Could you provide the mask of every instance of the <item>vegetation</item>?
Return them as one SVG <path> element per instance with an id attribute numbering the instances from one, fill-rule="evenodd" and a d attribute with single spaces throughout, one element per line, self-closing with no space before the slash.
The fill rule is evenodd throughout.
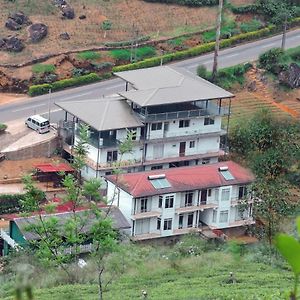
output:
<path id="1" fill-rule="evenodd" d="M 129 243 L 122 245 L 120 249 L 107 257 L 107 276 L 121 268 L 124 275 L 117 278 L 102 295 L 106 299 L 142 299 L 142 290 L 145 290 L 150 299 L 211 299 L 232 299 L 236 300 L 247 299 L 285 299 L 293 283 L 293 278 L 284 261 L 274 251 L 270 260 L 268 249 L 264 245 L 258 246 L 240 246 L 236 243 L 223 244 L 215 244 L 200 240 L 198 236 L 185 236 L 179 243 L 169 247 L 162 247 L 140 246 Z M 5 268 L 5 279 L 1 276 L 0 297 L 6 300 L 11 299 L 11 289 L 14 283 L 14 271 L 17 267 L 20 273 L 23 265 L 23 273 L 27 272 L 30 281 L 39 289 L 34 291 L 34 296 L 38 299 L 79 299 L 93 300 L 98 299 L 97 293 L 98 289 L 95 279 L 96 267 L 92 259 L 87 261 L 87 266 L 77 271 L 80 282 L 74 285 L 68 284 L 68 278 L 56 269 L 50 267 L 46 269 L 30 259 L 30 255 L 27 255 L 26 264 L 22 260 L 22 256 L 18 259 L 12 259 Z"/>
<path id="2" fill-rule="evenodd" d="M 190 6 L 194 7 L 209 6 L 213 6 L 218 4 L 218 0 L 145 0 L 143 1 L 150 2 L 157 2 L 161 3 L 174 4 Z"/>
<path id="3" fill-rule="evenodd" d="M 55 72 L 55 68 L 56 69 L 54 65 L 50 64 L 36 64 L 32 66 L 32 72 L 38 74 L 51 73 Z"/>
<path id="4" fill-rule="evenodd" d="M 100 53 L 93 51 L 83 51 L 85 52 L 81 52 L 77 54 L 77 58 L 84 60 L 92 60 L 99 59 L 101 57 Z"/>
<path id="5" fill-rule="evenodd" d="M 139 43 L 147 41 L 150 39 L 150 36 L 146 35 L 148 36 L 143 36 L 139 37 L 134 40 L 125 41 L 111 42 L 106 42 L 104 45 L 108 47 L 120 47 L 129 46 L 133 44 L 134 43 Z"/>
<path id="6" fill-rule="evenodd" d="M 3 214 L 14 213 L 19 211 L 21 207 L 21 201 L 23 200 L 24 196 L 25 195 L 17 194 L 1 194 L 0 197 L 0 215 Z"/>
<path id="7" fill-rule="evenodd" d="M 101 76 L 94 73 L 90 73 L 90 74 L 62 80 L 58 81 L 56 81 L 51 84 L 34 85 L 29 88 L 28 95 L 32 97 L 35 96 L 45 94 L 49 92 L 49 90 L 55 91 L 64 89 L 65 88 L 74 86 L 78 86 L 82 85 L 99 81 L 103 79 L 111 78 L 111 74 L 109 73 L 104 74 Z"/>
<path id="8" fill-rule="evenodd" d="M 118 49 L 110 51 L 110 54 L 115 60 L 124 62 L 125 61 L 130 61 L 133 56 L 134 56 L 136 61 L 138 61 L 148 57 L 154 56 L 156 53 L 155 48 L 148 46 L 144 46 L 146 47 L 137 48 L 132 51 L 128 49 Z"/>
<path id="9" fill-rule="evenodd" d="M 0 123 L 0 133 L 2 133 L 7 129 L 7 125 L 6 124 Z"/>

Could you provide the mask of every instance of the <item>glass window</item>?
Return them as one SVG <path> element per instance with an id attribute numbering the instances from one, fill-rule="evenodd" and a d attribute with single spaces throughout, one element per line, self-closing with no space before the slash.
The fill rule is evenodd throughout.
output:
<path id="1" fill-rule="evenodd" d="M 179 128 L 189 127 L 190 125 L 190 120 L 180 120 L 179 123 Z"/>
<path id="2" fill-rule="evenodd" d="M 162 123 L 161 122 L 159 123 L 152 123 L 151 125 L 151 129 L 152 131 L 161 130 L 162 128 Z"/>
<path id="3" fill-rule="evenodd" d="M 173 208 L 174 201 L 174 197 L 173 195 L 171 196 L 166 196 L 165 199 L 165 208 Z"/>
<path id="4" fill-rule="evenodd" d="M 183 215 L 181 214 L 180 213 L 179 218 L 178 229 L 182 229 L 183 227 Z"/>
<path id="5" fill-rule="evenodd" d="M 140 211 L 141 213 L 146 212 L 147 212 L 147 203 L 148 201 L 147 200 L 149 199 L 145 198 L 140 198 L 140 204 L 141 208 Z"/>
<path id="6" fill-rule="evenodd" d="M 243 199 L 247 194 L 247 187 L 245 186 L 240 186 L 239 188 L 239 192 L 238 199 Z"/>
<path id="7" fill-rule="evenodd" d="M 189 192 L 191 193 L 186 193 L 185 196 L 185 207 L 190 206 L 194 205 L 193 204 L 193 193 Z"/>
<path id="8" fill-rule="evenodd" d="M 224 223 L 228 222 L 228 210 L 224 210 L 226 211 L 220 211 L 220 217 L 219 221 L 220 223 Z"/>
<path id="9" fill-rule="evenodd" d="M 172 228 L 172 218 L 168 219 L 165 219 L 164 222 L 164 230 L 171 230 Z"/>
<path id="10" fill-rule="evenodd" d="M 208 117 L 207 116 L 204 120 L 204 125 L 213 125 L 215 122 L 214 118 Z"/>
<path id="11" fill-rule="evenodd" d="M 202 164 L 209 164 L 210 163 L 210 159 L 202 159 Z"/>
<path id="12" fill-rule="evenodd" d="M 161 228 L 161 218 L 157 218 L 157 230 L 160 230 Z"/>
<path id="13" fill-rule="evenodd" d="M 154 170 L 163 169 L 163 165 L 158 165 L 157 166 L 153 166 L 152 165 L 151 170 Z"/>
<path id="14" fill-rule="evenodd" d="M 194 214 L 192 213 L 190 214 L 188 214 L 188 218 L 187 227 L 193 227 L 193 220 Z"/>
<path id="15" fill-rule="evenodd" d="M 190 141 L 189 146 L 189 148 L 194 148 L 195 146 L 195 141 Z"/>
<path id="16" fill-rule="evenodd" d="M 162 208 L 163 196 L 160 195 L 159 197 L 159 201 L 158 206 L 160 208 Z"/>
<path id="17" fill-rule="evenodd" d="M 118 159 L 118 151 L 108 151 L 107 154 L 107 162 L 111 162 L 119 160 Z"/>
<path id="18" fill-rule="evenodd" d="M 225 188 L 227 189 L 222 189 L 221 196 L 221 201 L 229 201 L 230 199 L 230 188 Z"/>
<path id="19" fill-rule="evenodd" d="M 211 197 L 212 191 L 211 189 L 208 189 L 208 197 Z"/>

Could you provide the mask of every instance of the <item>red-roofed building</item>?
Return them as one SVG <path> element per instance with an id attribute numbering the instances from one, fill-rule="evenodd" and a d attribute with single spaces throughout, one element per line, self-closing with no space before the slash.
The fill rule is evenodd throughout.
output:
<path id="1" fill-rule="evenodd" d="M 247 187 L 255 178 L 250 171 L 231 161 L 212 164 L 189 167 L 174 168 L 162 170 L 106 176 L 108 190 L 107 191 L 108 199 L 113 199 L 113 204 L 118 206 L 131 225 L 132 230 L 131 235 L 137 240 L 177 235 L 195 231 L 201 231 L 204 225 L 212 229 L 222 229 L 242 226 L 254 223 L 252 217 L 252 203 L 247 194 Z M 247 208 L 241 211 L 239 206 L 240 200 L 247 198 L 248 204 Z"/>

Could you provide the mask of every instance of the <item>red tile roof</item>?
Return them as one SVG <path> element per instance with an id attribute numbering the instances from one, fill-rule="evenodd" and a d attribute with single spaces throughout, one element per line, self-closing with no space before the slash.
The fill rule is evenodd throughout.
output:
<path id="1" fill-rule="evenodd" d="M 45 164 L 41 164 L 35 165 L 35 168 L 42 172 L 48 173 L 59 172 L 71 172 L 75 170 L 69 165 L 64 163 L 63 163 L 52 165 L 54 164 L 47 163 Z"/>
<path id="2" fill-rule="evenodd" d="M 129 193 L 134 197 L 139 197 L 184 191 L 232 185 L 243 184 L 248 184 L 254 180 L 253 174 L 248 170 L 237 164 L 231 161 L 217 163 L 198 166 L 184 167 L 175 168 L 143 172 L 124 174 L 118 175 L 118 179 L 116 175 L 105 176 L 107 180 L 118 185 L 122 189 Z M 171 185 L 171 188 L 155 189 L 148 178 L 149 175 L 158 175 L 160 174 L 164 174 Z M 235 179 L 226 181 L 219 171 L 219 167 L 224 167 L 227 166 L 229 171 Z"/>

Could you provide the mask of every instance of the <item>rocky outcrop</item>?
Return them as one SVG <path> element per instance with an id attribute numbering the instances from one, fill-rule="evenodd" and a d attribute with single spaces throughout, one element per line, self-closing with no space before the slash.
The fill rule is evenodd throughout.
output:
<path id="1" fill-rule="evenodd" d="M 3 71 L 0 68 L 0 92 L 19 92 L 24 93 L 27 91 L 28 87 L 28 81 L 24 80 L 21 80 L 17 78 L 12 77 L 8 75 Z"/>
<path id="2" fill-rule="evenodd" d="M 18 37 L 14 36 L 8 36 L 10 37 L 0 39 L 0 49 L 12 52 L 21 52 L 24 48 L 25 47 L 22 41 Z"/>
<path id="3" fill-rule="evenodd" d="M 60 34 L 59 37 L 61 40 L 69 40 L 70 38 L 70 34 L 69 36 L 68 32 L 64 32 Z"/>
<path id="4" fill-rule="evenodd" d="M 299 88 L 300 86 L 300 67 L 298 64 L 294 63 L 293 63 L 289 66 L 288 70 L 280 72 L 279 77 L 278 77 L 280 82 L 287 85 L 292 88 Z"/>
<path id="5" fill-rule="evenodd" d="M 30 25 L 31 23 L 31 22 L 27 16 L 22 12 L 17 12 L 15 13 L 10 15 L 5 24 L 6 27 L 11 30 L 19 30 L 21 29 L 23 25 Z"/>
<path id="6" fill-rule="evenodd" d="M 48 27 L 45 24 L 41 23 L 34 23 L 27 28 L 28 32 L 29 40 L 34 43 L 36 43 L 40 41 L 47 36 L 48 31 Z"/>
<path id="7" fill-rule="evenodd" d="M 63 17 L 64 17 L 68 19 L 74 19 L 75 15 L 74 9 L 68 4 L 67 5 L 63 5 L 61 8 L 62 13 Z"/>

